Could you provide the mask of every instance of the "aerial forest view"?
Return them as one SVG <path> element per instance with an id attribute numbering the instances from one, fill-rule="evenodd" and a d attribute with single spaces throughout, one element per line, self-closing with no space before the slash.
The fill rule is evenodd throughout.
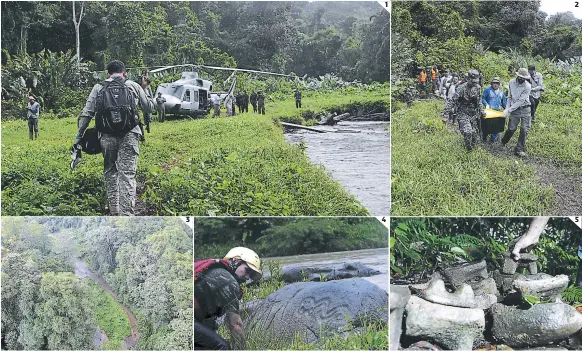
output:
<path id="1" fill-rule="evenodd" d="M 377 2 L 91 2 L 2 2 L 2 209 L 5 215 L 344 215 L 387 215 L 389 206 L 389 13 Z M 122 94 L 118 113 L 105 104 L 112 88 L 131 92 L 135 100 Z"/>
<path id="2" fill-rule="evenodd" d="M 582 213 L 582 17 L 579 12 L 560 12 L 550 15 L 540 11 L 540 1 L 399 1 L 394 4 L 392 11 L 392 51 L 391 62 L 393 130 L 392 215 L 427 215 L 569 215 Z"/>
<path id="3" fill-rule="evenodd" d="M 178 218 L 127 218 L 112 219 L 104 217 L 3 217 L 2 222 L 2 245 L 1 306 L 2 312 L 1 349 L 20 350 L 111 350 L 132 349 L 155 350 L 192 350 L 193 292 L 192 265 L 193 259 L 192 230 Z"/>
<path id="4" fill-rule="evenodd" d="M 264 218 L 203 218 L 196 218 L 194 223 L 195 233 L 194 237 L 195 267 L 194 291 L 195 307 L 194 349 L 329 349 L 384 350 L 388 348 L 388 228 L 375 218 Z"/>
<path id="5" fill-rule="evenodd" d="M 510 218 L 482 217 L 402 218 L 392 217 L 390 229 L 391 278 L 390 287 L 390 349 L 431 350 L 546 350 L 553 349 L 581 350 L 582 344 L 582 231 L 575 222 L 579 223 L 581 217 L 514 217 Z"/>

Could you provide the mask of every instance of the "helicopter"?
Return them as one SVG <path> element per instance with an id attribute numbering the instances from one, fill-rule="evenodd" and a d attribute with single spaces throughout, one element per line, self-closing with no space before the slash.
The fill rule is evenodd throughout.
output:
<path id="1" fill-rule="evenodd" d="M 181 67 L 186 68 L 191 68 L 192 70 L 181 72 L 181 78 L 171 83 L 165 83 L 159 84 L 156 90 L 155 97 L 160 93 L 166 100 L 164 106 L 167 114 L 191 116 L 204 115 L 209 113 L 211 106 L 211 99 L 212 95 L 217 94 L 222 102 L 229 95 L 233 95 L 236 84 L 236 79 L 233 75 L 237 72 L 244 72 L 289 77 L 296 77 L 296 76 L 277 73 L 253 70 L 199 65 L 185 64 L 184 65 L 168 66 L 152 69 L 149 73 L 158 73 L 167 70 Z M 228 91 L 213 91 L 213 82 L 199 77 L 198 70 L 203 69 L 232 71 L 233 72 L 225 82 L 229 82 L 232 78 L 232 82 Z"/>

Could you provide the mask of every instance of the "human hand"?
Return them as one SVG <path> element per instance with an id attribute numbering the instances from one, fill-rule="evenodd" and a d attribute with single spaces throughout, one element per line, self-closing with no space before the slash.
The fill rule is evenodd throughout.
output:
<path id="1" fill-rule="evenodd" d="M 534 217 L 531 222 L 530 226 L 527 232 L 522 236 L 518 239 L 512 251 L 512 256 L 515 261 L 519 261 L 521 251 L 528 250 L 532 249 L 539 241 L 540 236 L 549 220 L 549 217 Z"/>
<path id="2" fill-rule="evenodd" d="M 506 108 L 503 113 L 502 117 L 505 118 L 509 116 L 509 112 Z"/>

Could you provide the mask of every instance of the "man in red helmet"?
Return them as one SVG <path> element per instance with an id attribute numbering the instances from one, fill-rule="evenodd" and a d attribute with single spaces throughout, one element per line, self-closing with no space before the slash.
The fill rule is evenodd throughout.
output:
<path id="1" fill-rule="evenodd" d="M 254 251 L 243 247 L 237 247 L 230 250 L 222 260 L 210 259 L 195 262 L 194 273 L 194 310 L 195 324 L 194 337 L 195 349 L 228 349 L 229 345 L 216 331 L 216 319 L 224 315 L 232 336 L 231 343 L 234 349 L 242 350 L 246 348 L 244 328 L 240 313 L 239 301 L 242 297 L 242 291 L 240 285 L 250 279 L 256 281 L 262 277 L 260 258 Z"/>

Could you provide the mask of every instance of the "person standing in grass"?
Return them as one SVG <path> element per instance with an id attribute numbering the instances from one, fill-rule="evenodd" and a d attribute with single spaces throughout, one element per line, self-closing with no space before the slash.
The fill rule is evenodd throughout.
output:
<path id="1" fill-rule="evenodd" d="M 258 94 L 257 95 L 257 100 L 258 110 L 259 114 L 261 114 L 265 115 L 265 97 L 263 94 L 262 90 L 259 90 Z"/>
<path id="2" fill-rule="evenodd" d="M 295 102 L 296 108 L 301 108 L 301 103 L 302 95 L 300 90 L 298 89 L 297 88 L 294 95 L 295 99 Z"/>
<path id="3" fill-rule="evenodd" d="M 541 94 L 544 90 L 543 80 L 542 73 L 536 72 L 534 64 L 528 67 L 528 72 L 530 76 L 530 82 L 532 87 L 530 93 L 531 115 L 531 123 L 533 124 L 535 121 L 535 114 L 540 100 Z"/>
<path id="4" fill-rule="evenodd" d="M 161 92 L 158 92 L 158 95 L 156 99 L 157 107 L 159 115 L 159 122 L 164 122 L 165 112 L 165 107 L 164 103 L 166 102 L 166 99 L 163 97 Z"/>
<path id="5" fill-rule="evenodd" d="M 243 112 L 248 113 L 249 97 L 248 93 L 246 91 L 244 92 L 243 92 L 242 96 Z"/>
<path id="6" fill-rule="evenodd" d="M 252 91 L 251 95 L 250 96 L 250 102 L 253 107 L 253 112 L 256 113 L 257 111 L 257 95 L 255 91 Z"/>
<path id="7" fill-rule="evenodd" d="M 213 105 L 214 111 L 213 117 L 217 117 L 220 116 L 220 98 L 218 94 L 212 94 L 211 97 L 211 101 Z"/>
<path id="8" fill-rule="evenodd" d="M 126 78 L 126 72 L 124 63 L 118 60 L 113 60 L 107 66 L 107 79 L 101 83 L 95 85 L 92 90 L 83 109 L 78 118 L 78 130 L 73 149 L 76 149 L 94 116 L 104 160 L 104 168 L 105 188 L 107 196 L 110 214 L 115 215 L 129 216 L 134 214 L 136 195 L 136 174 L 139 151 L 139 144 L 142 134 L 137 110 L 139 106 L 145 115 L 154 110 L 155 103 L 152 95 L 147 95 L 141 85 Z"/>
<path id="9" fill-rule="evenodd" d="M 465 146 L 468 151 L 472 150 L 479 140 L 478 133 L 479 133 L 478 120 L 480 117 L 485 115 L 481 101 L 481 96 L 479 83 L 479 72 L 473 69 L 468 72 L 468 81 L 458 86 L 454 95 L 447 103 L 443 115 L 443 119 L 453 112 L 456 112 L 459 124 L 459 128 L 464 138 Z"/>
<path id="10" fill-rule="evenodd" d="M 38 122 L 40 111 L 40 104 L 36 100 L 33 95 L 29 96 L 29 101 L 27 105 L 27 115 L 29 131 L 29 139 L 31 140 L 38 139 Z"/>
<path id="11" fill-rule="evenodd" d="M 531 104 L 529 99 L 531 92 L 531 85 L 527 80 L 531 77 L 525 68 L 520 68 L 516 73 L 517 77 L 511 80 L 509 84 L 509 97 L 507 101 L 507 106 L 504 111 L 503 117 L 509 116 L 508 128 L 505 133 L 502 139 L 502 144 L 505 146 L 511 139 L 517 128 L 520 123 L 520 133 L 515 150 L 516 155 L 522 157 L 526 156 L 525 149 L 526 140 L 528 132 L 531 126 Z"/>
<path id="12" fill-rule="evenodd" d="M 249 280 L 258 281 L 262 277 L 261 262 L 259 256 L 254 251 L 244 247 L 235 247 L 229 251 L 223 259 L 210 259 L 195 261 L 194 266 L 194 349 L 206 350 L 217 349 L 229 349 L 229 345 L 216 331 L 217 327 L 216 322 L 217 318 L 226 315 L 225 321 L 228 325 L 232 338 L 232 349 L 239 350 L 246 349 L 245 331 L 241 317 L 239 301 L 243 296 L 241 285 Z"/>
<path id="13" fill-rule="evenodd" d="M 501 78 L 497 77 L 492 78 L 490 87 L 486 88 L 482 95 L 482 104 L 486 107 L 494 110 L 503 111 L 506 107 L 507 99 L 503 91 L 500 87 L 500 79 Z M 498 134 L 491 134 L 491 142 L 494 142 L 498 140 Z M 484 131 L 483 136 L 484 141 L 488 138 Z"/>

